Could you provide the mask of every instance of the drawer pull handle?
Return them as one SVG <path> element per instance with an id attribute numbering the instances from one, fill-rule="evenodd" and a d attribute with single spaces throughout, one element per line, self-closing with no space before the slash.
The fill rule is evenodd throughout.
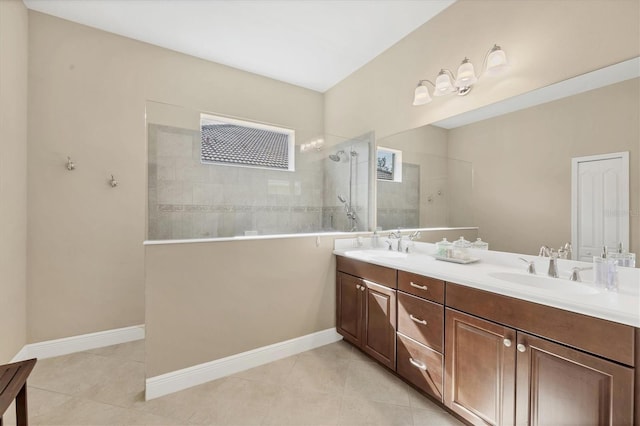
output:
<path id="1" fill-rule="evenodd" d="M 421 370 L 425 371 L 427 370 L 427 366 L 425 364 L 410 357 L 409 360 L 412 365 Z"/>
<path id="2" fill-rule="evenodd" d="M 427 291 L 428 289 L 428 287 L 426 286 L 420 285 L 413 282 L 410 282 L 410 286 L 412 286 L 412 287 Z"/>
<path id="3" fill-rule="evenodd" d="M 427 325 L 427 321 L 425 320 L 420 319 L 416 317 L 411 314 L 409 316 L 411 320 L 412 320 L 417 323 L 424 324 L 422 325 Z"/>
<path id="4" fill-rule="evenodd" d="M 518 344 L 517 346 L 517 350 L 522 353 L 524 353 L 526 350 L 526 346 L 523 344 Z"/>

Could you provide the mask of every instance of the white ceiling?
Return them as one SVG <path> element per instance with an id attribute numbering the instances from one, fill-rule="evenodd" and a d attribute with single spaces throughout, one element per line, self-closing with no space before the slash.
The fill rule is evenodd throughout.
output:
<path id="1" fill-rule="evenodd" d="M 138 40 L 321 92 L 326 91 L 450 5 L 456 0 L 152 0 L 22 0 L 30 9 Z"/>

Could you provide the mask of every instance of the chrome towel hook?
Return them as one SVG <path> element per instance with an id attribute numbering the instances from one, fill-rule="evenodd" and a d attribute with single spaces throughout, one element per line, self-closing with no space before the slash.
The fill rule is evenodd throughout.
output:
<path id="1" fill-rule="evenodd" d="M 75 169 L 75 165 L 73 161 L 71 160 L 70 156 L 68 156 L 66 166 L 67 170 L 72 171 Z"/>
<path id="2" fill-rule="evenodd" d="M 114 175 L 111 175 L 111 178 L 109 182 L 110 186 L 116 188 L 114 187 L 118 186 L 118 182 L 114 177 Z"/>

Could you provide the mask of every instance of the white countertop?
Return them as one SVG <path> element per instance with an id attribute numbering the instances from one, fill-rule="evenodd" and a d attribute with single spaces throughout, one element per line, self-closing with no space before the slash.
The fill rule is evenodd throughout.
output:
<path id="1" fill-rule="evenodd" d="M 357 246 L 356 239 L 336 240 L 334 254 L 352 258 L 387 267 L 423 275 L 466 286 L 611 321 L 640 328 L 640 269 L 618 267 L 619 292 L 610 292 L 593 285 L 593 270 L 581 271 L 582 282 L 578 283 L 567 280 L 573 267 L 590 267 L 590 263 L 568 260 L 558 260 L 558 271 L 561 278 L 547 278 L 547 272 L 549 259 L 536 256 L 490 251 L 474 250 L 470 251 L 471 256 L 481 259 L 477 262 L 470 264 L 458 264 L 437 260 L 429 255 L 435 253 L 435 245 L 428 243 L 414 243 L 413 252 L 402 258 L 385 258 L 385 248 L 372 251 L 369 238 L 360 238 L 361 246 Z M 527 265 L 519 257 L 534 261 L 536 265 L 537 277 L 541 277 L 546 284 L 558 285 L 557 289 L 514 283 L 495 277 L 505 273 L 521 275 L 523 280 L 533 277 L 526 272 Z M 375 256 L 380 250 L 382 256 Z"/>

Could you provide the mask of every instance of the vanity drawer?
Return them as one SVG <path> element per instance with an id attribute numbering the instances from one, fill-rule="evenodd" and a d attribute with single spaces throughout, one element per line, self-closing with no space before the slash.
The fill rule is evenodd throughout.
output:
<path id="1" fill-rule="evenodd" d="M 397 284 L 396 280 L 397 274 L 397 270 L 353 259 L 341 256 L 337 256 L 337 270 L 342 272 L 392 288 L 397 288 Z"/>
<path id="2" fill-rule="evenodd" d="M 444 283 L 443 281 L 403 271 L 398 271 L 398 289 L 407 293 L 443 304 L 444 302 Z"/>
<path id="3" fill-rule="evenodd" d="M 429 394 L 441 402 L 443 397 L 443 355 L 398 333 L 397 338 L 397 373 L 420 389 Z"/>
<path id="4" fill-rule="evenodd" d="M 398 307 L 397 312 L 398 316 L 397 323 L 397 327 L 398 331 L 411 338 L 441 353 L 443 352 L 443 338 L 444 310 L 443 306 L 417 297 L 400 292 L 397 295 Z"/>

